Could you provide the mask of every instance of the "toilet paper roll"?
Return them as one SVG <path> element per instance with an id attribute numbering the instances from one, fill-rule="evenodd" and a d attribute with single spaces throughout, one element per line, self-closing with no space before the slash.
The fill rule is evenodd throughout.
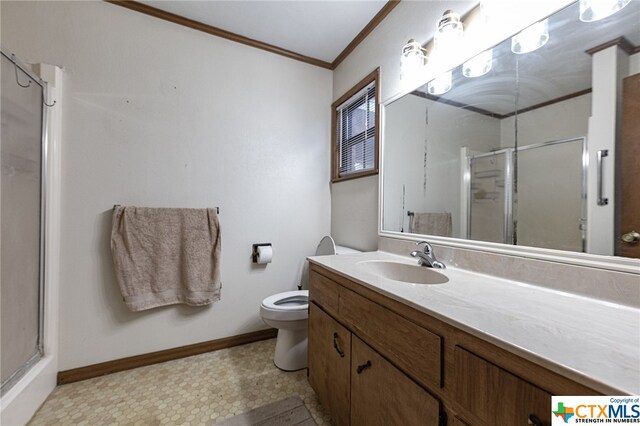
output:
<path id="1" fill-rule="evenodd" d="M 257 263 L 260 264 L 264 264 L 271 263 L 273 254 L 272 246 L 258 246 L 257 249 L 258 254 L 257 259 Z"/>

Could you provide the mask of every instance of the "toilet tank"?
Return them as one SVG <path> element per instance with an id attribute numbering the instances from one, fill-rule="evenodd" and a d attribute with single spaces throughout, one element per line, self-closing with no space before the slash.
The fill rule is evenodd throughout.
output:
<path id="1" fill-rule="evenodd" d="M 324 236 L 321 240 L 317 247 L 315 255 L 319 256 L 322 255 L 327 255 L 357 253 L 362 251 L 357 250 L 347 247 L 336 245 L 332 237 L 330 236 Z"/>

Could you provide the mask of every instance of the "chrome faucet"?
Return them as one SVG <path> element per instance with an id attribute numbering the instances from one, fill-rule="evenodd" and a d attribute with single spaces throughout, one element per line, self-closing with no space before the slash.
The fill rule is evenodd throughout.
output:
<path id="1" fill-rule="evenodd" d="M 421 241 L 415 244 L 419 246 L 424 244 L 424 251 L 413 251 L 409 254 L 413 257 L 418 257 L 418 264 L 422 266 L 436 268 L 441 269 L 445 269 L 446 267 L 443 263 L 437 260 L 434 254 L 431 244 L 426 241 Z"/>

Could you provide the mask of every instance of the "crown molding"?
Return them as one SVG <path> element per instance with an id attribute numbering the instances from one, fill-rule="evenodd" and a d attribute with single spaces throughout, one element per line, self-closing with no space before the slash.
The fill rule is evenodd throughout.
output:
<path id="1" fill-rule="evenodd" d="M 215 36 L 263 50 L 292 59 L 330 70 L 335 69 L 383 20 L 400 2 L 400 0 L 389 0 L 381 9 L 336 58 L 331 63 L 270 44 L 243 36 L 232 32 L 175 14 L 132 0 L 105 0 L 106 2 L 132 10 L 170 22 Z"/>
<path id="2" fill-rule="evenodd" d="M 364 40 L 384 19 L 396 6 L 398 6 L 401 0 L 388 0 L 384 7 L 379 11 L 363 29 L 334 60 L 331 65 L 333 70 Z"/>
<path id="3" fill-rule="evenodd" d="M 131 0 L 105 0 L 106 2 L 174 23 L 183 26 L 190 28 L 215 36 L 263 50 L 292 59 L 327 69 L 332 69 L 331 63 L 301 54 L 273 45 L 237 34 L 175 14 L 168 12 Z"/>

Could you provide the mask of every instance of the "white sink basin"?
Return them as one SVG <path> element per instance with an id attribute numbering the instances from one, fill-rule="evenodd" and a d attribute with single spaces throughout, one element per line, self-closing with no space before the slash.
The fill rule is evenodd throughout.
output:
<path id="1" fill-rule="evenodd" d="M 361 261 L 357 264 L 370 274 L 377 275 L 392 280 L 415 284 L 442 284 L 450 281 L 446 276 L 436 271 L 432 268 L 398 262 L 378 260 Z"/>

